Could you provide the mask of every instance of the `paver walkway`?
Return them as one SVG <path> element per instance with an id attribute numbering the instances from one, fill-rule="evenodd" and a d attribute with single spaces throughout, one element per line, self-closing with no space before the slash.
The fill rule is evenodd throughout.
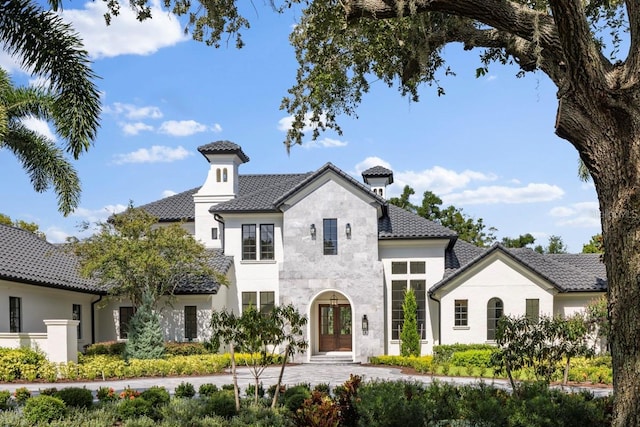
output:
<path id="1" fill-rule="evenodd" d="M 435 380 L 461 384 L 469 384 L 476 383 L 481 380 L 474 378 L 450 377 L 434 377 L 427 375 L 413 375 L 403 374 L 400 369 L 396 368 L 354 364 L 300 364 L 286 367 L 283 380 L 284 384 L 308 383 L 313 386 L 320 383 L 328 383 L 332 387 L 342 384 L 349 378 L 350 374 L 359 375 L 366 381 L 377 379 L 384 380 L 412 380 L 429 383 Z M 190 382 L 197 391 L 200 385 L 206 383 L 211 383 L 220 386 L 232 383 L 232 377 L 228 370 L 225 374 L 203 376 L 177 377 L 161 377 L 85 382 L 29 383 L 0 383 L 0 390 L 8 390 L 12 392 L 21 387 L 26 387 L 31 391 L 36 393 L 41 389 L 53 387 L 59 388 L 70 387 L 84 387 L 94 391 L 101 387 L 113 387 L 117 392 L 127 387 L 140 390 L 155 386 L 162 386 L 172 393 L 181 382 Z M 268 367 L 260 378 L 266 390 L 271 385 L 276 384 L 280 367 Z M 253 378 L 248 368 L 238 368 L 238 384 L 243 391 L 249 384 L 253 384 Z M 604 396 L 612 393 L 612 389 L 608 387 L 587 387 L 596 396 Z M 509 388 L 508 382 L 504 380 L 483 379 L 485 383 L 504 388 Z M 564 388 L 570 391 L 580 390 L 580 387 Z"/>

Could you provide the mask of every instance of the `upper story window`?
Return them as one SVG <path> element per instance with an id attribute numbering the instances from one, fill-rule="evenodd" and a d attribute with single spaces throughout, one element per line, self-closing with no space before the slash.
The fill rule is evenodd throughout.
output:
<path id="1" fill-rule="evenodd" d="M 242 260 L 275 260 L 274 230 L 274 224 L 260 224 L 259 228 L 256 224 L 242 224 Z"/>
<path id="2" fill-rule="evenodd" d="M 260 259 L 267 260 L 274 260 L 274 224 L 260 224 Z"/>
<path id="3" fill-rule="evenodd" d="M 222 174 L 222 178 L 223 182 L 227 182 L 228 178 L 227 168 L 224 168 Z"/>
<path id="4" fill-rule="evenodd" d="M 323 219 L 323 250 L 324 255 L 337 255 L 338 251 L 337 230 L 337 219 Z"/>
<path id="5" fill-rule="evenodd" d="M 256 242 L 256 224 L 242 224 L 242 260 L 256 260 L 257 251 Z"/>
<path id="6" fill-rule="evenodd" d="M 221 182 L 221 170 L 222 169 L 218 168 L 216 170 L 216 182 Z"/>
<path id="7" fill-rule="evenodd" d="M 218 228 L 211 228 L 211 239 L 213 240 L 217 240 L 218 238 Z"/>

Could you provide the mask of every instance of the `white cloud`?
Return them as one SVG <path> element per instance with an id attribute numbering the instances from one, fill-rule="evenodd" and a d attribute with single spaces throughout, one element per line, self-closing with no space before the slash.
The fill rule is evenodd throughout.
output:
<path id="1" fill-rule="evenodd" d="M 390 170 L 392 170 L 391 164 L 384 160 L 378 157 L 372 156 L 373 157 L 368 157 L 360 163 L 356 164 L 355 169 L 356 170 L 355 175 L 361 175 L 362 172 L 372 167 L 377 166 L 381 166 Z"/>
<path id="2" fill-rule="evenodd" d="M 37 118 L 30 116 L 32 117 L 25 118 L 21 120 L 25 127 L 44 136 L 53 141 L 56 141 L 56 137 L 49 125 L 46 121 Z"/>
<path id="3" fill-rule="evenodd" d="M 430 169 L 426 169 L 421 171 L 406 171 L 394 173 L 394 185 L 398 188 L 402 189 L 405 185 L 409 185 L 420 195 L 427 190 L 431 191 L 441 197 L 457 189 L 464 188 L 474 181 L 492 181 L 498 178 L 493 174 L 489 174 L 470 170 L 466 170 L 459 172 L 438 166 L 435 166 Z"/>
<path id="4" fill-rule="evenodd" d="M 46 89 L 50 87 L 51 81 L 49 78 L 42 76 L 36 76 L 28 80 L 29 85 L 33 87 Z"/>
<path id="5" fill-rule="evenodd" d="M 153 106 L 143 106 L 141 107 L 131 104 L 116 102 L 111 105 L 104 108 L 104 112 L 118 116 L 123 115 L 128 119 L 134 120 L 147 119 L 158 119 L 164 117 L 159 107 Z"/>
<path id="6" fill-rule="evenodd" d="M 454 193 L 441 196 L 446 204 L 461 205 L 468 204 L 497 204 L 499 203 L 512 204 L 546 202 L 559 199 L 564 195 L 564 191 L 560 187 L 553 185 L 541 183 L 531 183 L 523 187 L 489 186 L 480 187 L 473 190 L 466 190 L 459 193 Z"/>
<path id="7" fill-rule="evenodd" d="M 323 138 L 325 139 L 313 141 L 309 141 L 302 144 L 302 147 L 307 149 L 318 148 L 326 148 L 343 147 L 349 144 L 348 142 L 335 139 L 327 138 Z"/>
<path id="8" fill-rule="evenodd" d="M 213 129 L 205 125 L 197 122 L 193 120 L 187 120 L 179 121 L 171 120 L 163 122 L 158 130 L 160 134 L 161 133 L 179 137 L 191 135 L 209 130 Z"/>
<path id="9" fill-rule="evenodd" d="M 279 120 L 277 128 L 282 132 L 286 132 L 291 129 L 294 120 L 294 116 L 287 116 Z M 303 133 L 307 133 L 314 130 L 317 126 L 317 124 L 311 122 L 312 114 L 308 113 L 305 116 L 305 123 L 302 130 Z M 321 122 L 326 122 L 326 115 L 322 114 L 319 118 Z"/>
<path id="10" fill-rule="evenodd" d="M 599 206 L 597 202 L 582 202 L 580 203 L 576 203 L 566 206 L 558 206 L 553 208 L 549 211 L 549 215 L 555 218 L 558 218 L 555 225 L 574 227 L 594 227 L 598 228 L 601 226 L 600 221 Z"/>
<path id="11" fill-rule="evenodd" d="M 221 125 L 217 123 L 215 123 L 211 128 L 210 130 L 216 133 L 219 133 L 223 130 Z"/>
<path id="12" fill-rule="evenodd" d="M 193 154 L 181 146 L 174 148 L 163 146 L 152 146 L 150 149 L 142 148 L 130 153 L 115 155 L 115 164 L 136 163 L 158 163 L 162 162 L 166 163 L 184 159 Z"/>
<path id="13" fill-rule="evenodd" d="M 153 17 L 142 22 L 138 21 L 134 12 L 126 2 L 120 3 L 120 15 L 112 17 L 110 26 L 105 25 L 104 15 L 107 11 L 106 2 L 98 1 L 94 2 L 86 2 L 83 9 L 65 9 L 61 14 L 64 19 L 71 23 L 82 39 L 85 47 L 92 58 L 114 57 L 123 54 L 146 55 L 152 54 L 164 47 L 172 46 L 189 38 L 184 32 L 182 26 L 176 16 L 163 10 L 159 5 L 159 1 L 152 1 L 151 13 Z"/>
<path id="14" fill-rule="evenodd" d="M 170 190 L 164 190 L 161 197 L 164 198 L 172 196 L 178 193 L 174 192 L 176 191 Z"/>
<path id="15" fill-rule="evenodd" d="M 71 215 L 71 216 L 79 218 L 92 224 L 101 221 L 105 221 L 112 215 L 122 212 L 127 209 L 127 205 L 119 204 L 113 205 L 107 205 L 99 209 L 92 210 L 90 209 L 80 207 L 75 210 Z"/>
<path id="16" fill-rule="evenodd" d="M 491 82 L 497 79 L 497 76 L 495 75 L 491 75 L 487 76 L 486 80 L 487 82 Z"/>
<path id="17" fill-rule="evenodd" d="M 52 226 L 42 231 L 45 233 L 47 241 L 51 243 L 62 243 L 66 242 L 67 237 L 69 237 L 72 235 L 58 227 Z"/>
<path id="18" fill-rule="evenodd" d="M 142 122 L 136 122 L 134 123 L 121 123 L 119 124 L 126 136 L 127 135 L 133 136 L 138 134 L 143 131 L 150 131 L 154 130 L 153 126 L 148 125 Z"/>
<path id="19" fill-rule="evenodd" d="M 4 50 L 4 46 L 0 41 L 0 67 L 9 73 L 13 73 L 18 72 L 25 73 L 25 70 L 22 69 L 20 61 L 16 58 L 12 56 Z"/>

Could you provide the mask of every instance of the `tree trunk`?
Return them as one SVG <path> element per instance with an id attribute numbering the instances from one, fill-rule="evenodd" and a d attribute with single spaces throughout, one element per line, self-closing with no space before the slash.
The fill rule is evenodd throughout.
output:
<path id="1" fill-rule="evenodd" d="M 635 88 L 625 91 L 611 89 L 607 91 L 597 90 L 587 91 L 580 97 L 562 97 L 557 119 L 557 134 L 573 143 L 578 149 L 594 180 L 599 202 L 605 251 L 604 258 L 607 271 L 608 287 L 608 304 L 614 389 L 614 413 L 613 426 L 640 426 L 640 101 Z"/>
<path id="2" fill-rule="evenodd" d="M 563 386 L 568 384 L 568 378 L 570 367 L 570 357 L 567 357 L 567 358 L 564 370 L 563 381 Z"/>
<path id="3" fill-rule="evenodd" d="M 287 344 L 285 350 L 281 367 L 273 398 L 271 408 L 275 408 L 276 406 L 282 381 L 285 368 L 288 358 L 290 348 L 290 344 Z"/>
<path id="4" fill-rule="evenodd" d="M 232 376 L 234 388 L 234 392 L 236 408 L 237 411 L 240 411 L 240 406 L 239 391 L 237 377 L 237 369 L 235 361 L 235 357 L 234 344 L 232 341 L 230 344 L 230 354 L 231 362 Z"/>

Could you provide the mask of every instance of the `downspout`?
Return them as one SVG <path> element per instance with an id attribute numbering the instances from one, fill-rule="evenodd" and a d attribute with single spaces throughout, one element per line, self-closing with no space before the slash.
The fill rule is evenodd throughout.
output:
<path id="1" fill-rule="evenodd" d="M 432 292 L 429 292 L 429 299 L 437 303 L 438 307 L 438 345 L 442 345 L 441 340 L 441 301 L 437 299 L 434 297 Z"/>
<path id="2" fill-rule="evenodd" d="M 91 303 L 91 343 L 94 344 L 95 342 L 95 305 L 101 301 L 103 297 L 102 295 L 99 295 L 99 298 Z"/>

